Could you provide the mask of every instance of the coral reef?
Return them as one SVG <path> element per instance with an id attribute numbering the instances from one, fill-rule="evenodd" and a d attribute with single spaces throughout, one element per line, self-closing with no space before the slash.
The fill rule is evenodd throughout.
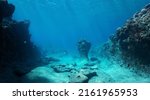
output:
<path id="1" fill-rule="evenodd" d="M 129 63 L 130 62 L 134 62 L 139 64 L 140 65 L 150 64 L 150 51 L 149 53 L 150 47 L 150 4 L 146 5 L 141 11 L 137 13 L 130 19 L 129 19 L 123 27 L 118 28 L 116 34 L 115 34 L 110 38 L 112 42 L 111 49 L 111 51 L 115 51 L 112 53 L 120 53 L 123 59 Z"/>
<path id="2" fill-rule="evenodd" d="M 89 51 L 91 47 L 91 43 L 86 41 L 87 40 L 82 40 L 80 41 L 79 41 L 77 46 L 78 48 L 79 53 L 82 58 L 89 60 L 88 55 Z"/>

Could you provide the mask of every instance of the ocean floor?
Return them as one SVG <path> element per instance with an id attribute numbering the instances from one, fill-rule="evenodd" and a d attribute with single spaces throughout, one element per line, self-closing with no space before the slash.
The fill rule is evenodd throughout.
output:
<path id="1" fill-rule="evenodd" d="M 21 80 L 23 82 L 31 82 L 58 83 L 119 83 L 142 83 L 144 82 L 149 83 L 150 81 L 150 75 L 148 75 L 144 73 L 139 73 L 133 70 L 126 67 L 124 66 L 126 65 L 122 65 L 117 61 L 115 61 L 104 58 L 93 57 L 92 54 L 89 61 L 80 58 L 80 57 L 69 55 L 71 54 L 62 55 L 62 53 L 58 53 L 56 54 L 50 55 L 50 57 L 54 57 L 60 60 L 60 61 L 55 62 L 51 62 L 51 63 L 45 66 L 40 66 L 34 69 L 24 76 L 23 77 Z"/>

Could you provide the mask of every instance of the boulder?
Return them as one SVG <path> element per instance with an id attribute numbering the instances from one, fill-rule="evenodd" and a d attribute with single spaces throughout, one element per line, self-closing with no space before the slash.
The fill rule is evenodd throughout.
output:
<path id="1" fill-rule="evenodd" d="M 68 82 L 68 78 L 66 74 L 62 73 L 55 73 L 50 67 L 46 66 L 42 66 L 38 67 L 30 71 L 30 72 L 23 76 L 21 82 L 23 82 L 28 83 L 26 82 L 31 83 L 65 83 L 63 82 L 67 83 Z"/>
<path id="2" fill-rule="evenodd" d="M 88 83 L 89 80 L 94 77 L 98 75 L 97 74 L 96 71 L 88 69 L 81 69 L 79 70 L 74 70 L 70 73 L 69 78 L 69 82 L 72 83 Z"/>

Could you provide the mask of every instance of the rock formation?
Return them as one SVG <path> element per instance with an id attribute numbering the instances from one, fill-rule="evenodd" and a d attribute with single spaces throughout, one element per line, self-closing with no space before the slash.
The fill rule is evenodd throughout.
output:
<path id="1" fill-rule="evenodd" d="M 29 69 L 27 70 L 30 71 L 30 67 L 32 66 L 32 67 L 40 63 L 41 63 L 40 60 L 41 55 L 37 47 L 31 42 L 30 38 L 31 36 L 28 29 L 30 24 L 30 23 L 28 20 L 19 22 L 11 18 L 13 13 L 15 9 L 15 6 L 11 4 L 8 3 L 7 0 L 1 0 L 0 3 L 0 70 L 3 70 L 3 72 L 8 72 L 6 71 L 11 70 L 12 74 L 10 74 L 19 77 L 26 73 L 25 69 Z M 10 78 L 10 80 L 9 79 L 6 81 L 3 82 L 12 82 Z M 2 78 L 1 76 L 6 76 L 1 73 L 0 76 L 0 78 Z M 9 78 L 9 73 L 8 76 Z M 28 68 L 27 67 L 28 65 Z"/>
<path id="2" fill-rule="evenodd" d="M 150 64 L 150 4 L 146 5 L 141 11 L 137 13 L 130 19 L 125 23 L 125 25 L 117 29 L 117 33 L 110 37 L 112 43 L 111 47 L 112 51 L 114 51 L 113 53 L 119 54 L 120 51 L 120 53 L 122 58 L 128 62 L 128 63 L 133 62 L 138 63 L 140 65 Z"/>
<path id="3" fill-rule="evenodd" d="M 86 41 L 87 40 L 82 40 L 80 41 L 79 41 L 77 46 L 78 48 L 79 53 L 82 58 L 89 60 L 88 55 L 89 51 L 91 47 L 91 43 Z"/>
<path id="4" fill-rule="evenodd" d="M 94 77 L 97 76 L 97 72 L 95 70 L 87 69 L 82 69 L 78 70 L 73 70 L 68 77 L 69 77 L 69 83 L 88 83 L 89 80 Z"/>
<path id="5" fill-rule="evenodd" d="M 14 13 L 15 7 L 14 5 L 10 4 L 9 5 L 7 0 L 1 0 L 0 3 L 0 23 L 1 23 L 3 18 L 7 17 L 11 18 L 12 14 Z"/>

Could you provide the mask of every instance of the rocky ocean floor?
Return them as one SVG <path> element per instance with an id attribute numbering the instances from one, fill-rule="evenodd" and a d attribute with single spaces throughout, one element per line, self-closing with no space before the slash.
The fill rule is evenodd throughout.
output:
<path id="1" fill-rule="evenodd" d="M 121 65 L 121 62 L 119 63 L 116 61 L 104 58 L 92 57 L 89 62 L 83 59 L 75 57 L 73 57 L 70 55 L 65 55 L 62 57 L 61 53 L 59 58 L 59 54 L 57 54 L 57 57 L 61 60 L 57 62 L 53 62 L 45 66 L 40 66 L 34 69 L 30 72 L 21 78 L 21 82 L 39 82 L 62 83 L 119 83 L 142 83 L 144 82 L 149 83 L 150 81 L 150 75 L 143 72 L 138 72 L 132 69 L 126 68 L 126 65 Z"/>

